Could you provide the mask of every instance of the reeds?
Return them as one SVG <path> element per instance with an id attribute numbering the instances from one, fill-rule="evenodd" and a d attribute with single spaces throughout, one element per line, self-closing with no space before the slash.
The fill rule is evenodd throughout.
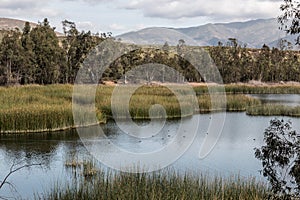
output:
<path id="1" fill-rule="evenodd" d="M 215 178 L 211 178 L 206 174 L 190 175 L 192 174 L 180 174 L 170 170 L 151 173 L 136 173 L 106 172 L 99 170 L 88 183 L 85 178 L 84 178 L 79 181 L 79 186 L 77 186 L 78 182 L 75 182 L 76 184 L 65 187 L 55 187 L 49 192 L 38 199 L 61 200 L 81 199 L 104 200 L 124 199 L 128 200 L 145 199 L 171 200 L 175 199 L 190 200 L 210 200 L 243 199 L 247 200 L 264 199 L 267 197 L 268 189 L 265 184 L 257 181 L 253 178 L 241 178 L 239 175 L 226 178 L 215 176 Z"/>
<path id="2" fill-rule="evenodd" d="M 224 98 L 212 95 L 205 94 L 203 95 L 198 96 L 199 108 L 199 112 L 202 113 L 210 112 L 215 111 L 239 112 L 246 111 L 248 107 L 256 106 L 261 105 L 261 101 L 252 97 L 241 94 L 238 94 L 234 95 L 230 94 L 226 95 L 226 98 Z M 214 107 L 213 109 L 212 105 L 213 103 Z"/>
<path id="3" fill-rule="evenodd" d="M 285 116 L 296 117 L 300 117 L 300 106 L 295 107 L 282 105 L 274 104 L 265 104 L 265 105 L 249 107 L 246 112 L 246 114 L 256 116 Z"/>
<path id="4" fill-rule="evenodd" d="M 222 86 L 210 86 L 210 90 L 205 86 L 193 87 L 198 99 L 194 98 L 188 87 L 179 85 L 172 85 L 167 87 L 161 86 L 143 86 L 137 89 L 129 101 L 129 116 L 126 106 L 121 98 L 114 102 L 115 112 L 119 114 L 115 116 L 112 115 L 111 99 L 115 86 L 104 86 L 102 85 L 97 87 L 97 91 L 94 99 L 84 95 L 78 99 L 76 103 L 84 105 L 88 103 L 95 103 L 95 109 L 93 106 L 89 112 L 95 112 L 98 119 L 98 123 L 104 122 L 108 119 L 118 117 L 118 118 L 149 119 L 149 110 L 153 105 L 158 104 L 162 106 L 165 110 L 160 109 L 152 110 L 151 116 L 155 118 L 162 118 L 165 113 L 167 118 L 177 118 L 189 116 L 199 112 L 203 113 L 215 111 L 247 111 L 248 114 L 255 115 L 277 115 L 300 116 L 298 109 L 275 105 L 262 107 L 260 101 L 251 97 L 244 95 L 244 93 L 300 93 L 300 86 L 260 86 L 260 87 L 245 85 L 225 85 L 226 93 L 226 105 L 223 98 L 217 98 L 222 90 Z M 53 131 L 70 128 L 74 128 L 72 104 L 73 85 L 50 85 L 46 86 L 34 85 L 26 85 L 28 86 L 8 87 L 0 87 L 0 133 L 30 132 Z M 89 113 L 81 113 L 80 125 L 88 125 L 94 119 L 89 119 Z M 126 93 L 135 86 L 127 85 L 122 92 Z M 174 94 L 178 94 L 182 97 L 180 98 Z"/>
<path id="5" fill-rule="evenodd" d="M 293 85 L 277 85 L 279 84 L 273 85 L 262 85 L 258 86 L 254 85 L 238 84 L 230 84 L 225 86 L 226 93 L 235 94 L 300 94 L 300 87 L 298 84 L 297 86 Z"/>
<path id="6" fill-rule="evenodd" d="M 196 99 L 193 99 L 189 91 L 183 86 L 177 86 L 172 88 L 175 92 L 182 95 L 180 99 L 170 90 L 168 88 L 160 86 L 145 86 L 138 88 L 130 99 L 129 106 L 129 110 L 130 116 L 128 114 L 125 102 L 122 98 L 114 102 L 115 113 L 117 113 L 117 116 L 113 116 L 111 105 L 111 96 L 113 92 L 114 87 L 106 86 L 99 86 L 96 97 L 96 105 L 99 110 L 108 118 L 116 117 L 122 119 L 130 117 L 134 119 L 149 119 L 149 111 L 152 105 L 158 104 L 162 106 L 165 110 L 167 118 L 177 118 L 194 115 L 195 111 Z M 156 118 L 160 118 L 164 116 L 164 111 L 160 109 L 156 109 L 154 113 L 152 113 L 152 117 Z M 130 85 L 122 88 L 121 92 L 126 93 L 132 89 L 131 87 L 135 87 Z M 123 94 L 119 94 L 121 98 Z"/>
<path id="7" fill-rule="evenodd" d="M 70 99 L 71 95 L 71 85 L 57 85 L 45 86 L 31 85 L 29 86 L 0 88 L 0 133 L 7 132 L 26 132 L 41 131 L 58 130 L 68 128 L 73 125 L 73 121 L 72 108 Z"/>
<path id="8" fill-rule="evenodd" d="M 224 86 L 227 94 L 300 94 L 300 85 L 280 85 L 276 84 L 272 85 L 257 85 L 237 84 L 229 84 Z M 197 86 L 193 88 L 197 94 L 197 95 L 204 94 L 208 93 L 208 89 L 207 86 Z M 218 92 L 223 90 L 223 86 L 217 85 L 212 85 L 208 87 L 210 91 Z"/>

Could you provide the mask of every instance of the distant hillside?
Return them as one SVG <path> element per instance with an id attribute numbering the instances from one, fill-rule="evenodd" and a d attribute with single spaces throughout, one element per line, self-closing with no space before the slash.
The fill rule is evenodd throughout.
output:
<path id="1" fill-rule="evenodd" d="M 0 18 L 0 32 L 4 30 L 13 30 L 17 28 L 22 31 L 22 29 L 23 29 L 26 22 L 26 21 L 16 19 L 6 18 Z M 35 27 L 39 24 L 31 22 L 30 23 L 31 27 Z M 56 32 L 57 36 L 63 36 L 63 34 L 58 32 Z M 1 39 L 1 35 L 0 33 L 0 37 Z"/>
<path id="2" fill-rule="evenodd" d="M 287 39 L 294 43 L 293 38 L 294 37 L 286 36 L 285 32 L 278 29 L 279 25 L 276 19 L 260 19 L 244 22 L 221 23 L 201 25 L 201 26 L 185 28 L 164 28 L 156 27 L 143 29 L 135 32 L 129 32 L 116 37 L 120 38 L 124 41 L 139 44 L 163 44 L 167 41 L 171 45 L 176 45 L 179 39 L 184 39 L 187 44 L 193 45 L 193 43 L 200 45 L 205 45 L 212 46 L 217 45 L 220 40 L 225 45 L 229 38 L 236 38 L 241 43 L 253 48 L 261 48 L 264 43 L 272 47 L 277 45 L 278 41 L 282 38 Z"/>
<path id="3" fill-rule="evenodd" d="M 24 28 L 24 25 L 26 21 L 14 19 L 6 18 L 0 18 L 0 30 L 15 30 L 13 29 L 17 28 L 21 30 Z M 38 24 L 35 23 L 30 23 L 31 26 L 34 27 Z"/>

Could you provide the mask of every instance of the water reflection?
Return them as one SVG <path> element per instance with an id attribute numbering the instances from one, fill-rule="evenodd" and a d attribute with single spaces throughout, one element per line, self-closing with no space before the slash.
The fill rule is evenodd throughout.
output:
<path id="1" fill-rule="evenodd" d="M 260 99 L 262 102 L 263 103 L 269 103 L 280 104 L 290 106 L 299 106 L 300 104 L 300 95 L 298 94 L 252 94 L 248 96 Z"/>
<path id="2" fill-rule="evenodd" d="M 33 192 L 42 193 L 49 190 L 55 183 L 63 185 L 72 180 L 72 173 L 65 168 L 65 162 L 72 160 L 82 160 L 90 157 L 90 155 L 82 143 L 75 130 L 48 134 L 9 135 L 0 136 L 0 178 L 5 176 L 13 162 L 18 161 L 24 161 L 24 163 L 43 163 L 43 167 L 33 167 L 29 169 L 25 169 L 13 175 L 10 180 L 15 184 L 16 188 L 23 198 L 33 199 Z M 254 153 L 253 148 L 260 147 L 263 143 L 263 133 L 269 122 L 274 117 L 254 117 L 248 116 L 244 113 L 227 113 L 225 124 L 220 138 L 217 144 L 211 153 L 203 159 L 199 159 L 199 152 L 205 136 L 209 134 L 208 129 L 211 115 L 218 115 L 218 113 L 213 114 L 200 115 L 200 129 L 192 145 L 185 154 L 172 165 L 170 167 L 173 169 L 183 172 L 187 171 L 196 173 L 200 171 L 224 175 L 239 174 L 246 177 L 251 175 L 261 177 L 258 171 L 262 168 L 260 162 L 254 158 Z M 189 136 L 189 130 L 186 130 L 185 134 L 178 138 L 174 134 L 178 127 L 178 120 L 168 120 L 163 130 L 158 134 L 146 139 L 141 139 L 126 135 L 115 125 L 114 121 L 110 121 L 102 127 L 107 137 L 102 136 L 98 137 L 102 145 L 107 146 L 111 142 L 129 151 L 136 152 L 147 152 L 155 150 L 162 147 L 167 144 L 172 143 L 179 147 L 184 139 Z M 292 118 L 293 128 L 299 131 L 300 127 L 299 118 Z M 0 191 L 0 196 L 12 196 L 11 191 L 7 187 Z M 113 159 L 113 152 L 106 150 L 107 156 Z M 291 118 L 283 117 L 287 119 Z"/>

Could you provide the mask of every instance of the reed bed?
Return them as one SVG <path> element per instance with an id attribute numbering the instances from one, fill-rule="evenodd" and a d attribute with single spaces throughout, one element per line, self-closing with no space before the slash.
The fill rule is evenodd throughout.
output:
<path id="1" fill-rule="evenodd" d="M 265 199 L 269 191 L 265 184 L 257 181 L 253 178 L 242 178 L 238 175 L 225 178 L 217 176 L 213 179 L 206 174 L 190 175 L 192 174 L 180 174 L 167 170 L 151 173 L 133 173 L 111 172 L 105 172 L 100 170 L 87 181 L 84 176 L 78 181 L 76 181 L 66 187 L 54 187 L 42 197 L 38 197 L 38 199 L 59 200 L 74 200 L 78 199 L 105 200 L 125 199 L 128 200 L 144 199 L 167 200 L 179 199 L 184 200 L 228 200 L 226 199 L 252 200 Z"/>
<path id="2" fill-rule="evenodd" d="M 300 106 L 295 107 L 289 106 L 280 105 L 276 104 L 265 104 L 265 105 L 250 107 L 247 109 L 246 114 L 254 116 L 285 116 L 296 117 L 300 117 Z"/>
<path id="3" fill-rule="evenodd" d="M 64 129 L 73 126 L 73 118 L 71 106 L 70 104 L 56 105 L 44 105 L 34 104 L 32 105 L 15 107 L 8 109 L 2 109 L 0 115 L 0 132 L 5 132 L 9 131 L 13 132 L 28 131 L 26 132 L 43 131 L 47 131 Z"/>
<path id="4" fill-rule="evenodd" d="M 226 93 L 235 94 L 300 94 L 300 85 L 277 85 L 279 84 L 273 85 L 264 85 L 260 86 L 250 85 L 235 85 L 231 84 L 225 86 Z"/>
<path id="5" fill-rule="evenodd" d="M 57 130 L 65 129 L 73 126 L 73 119 L 71 101 L 70 101 L 72 86 L 68 85 L 53 85 L 49 86 L 29 85 L 28 86 L 16 87 L 0 87 L 0 133 L 11 132 L 35 132 Z"/>
<path id="6" fill-rule="evenodd" d="M 154 118 L 162 118 L 166 113 L 166 118 L 177 118 L 189 116 L 194 115 L 197 103 L 196 100 L 185 87 L 180 87 L 180 86 L 173 88 L 176 92 L 181 95 L 179 98 L 171 91 L 168 88 L 160 86 L 146 86 L 139 88 L 135 91 L 133 95 L 130 99 L 129 105 L 129 115 L 126 107 L 126 103 L 122 97 L 122 94 L 118 94 L 121 98 L 114 102 L 114 111 L 119 115 L 113 116 L 111 104 L 111 97 L 114 87 L 110 87 L 110 92 L 108 87 L 99 86 L 96 98 L 96 105 L 98 109 L 102 111 L 104 115 L 108 118 L 120 118 L 124 119 L 130 117 L 134 119 L 149 119 L 149 112 L 151 107 L 156 104 L 160 105 L 165 109 L 154 109 L 151 116 Z M 125 95 L 129 90 L 130 92 L 132 86 L 128 86 L 121 90 Z"/>
<path id="7" fill-rule="evenodd" d="M 226 95 L 226 99 L 218 97 L 219 96 L 215 97 L 214 95 L 203 94 L 205 95 L 202 95 L 198 96 L 199 110 L 200 113 L 204 113 L 214 111 L 220 111 L 237 112 L 247 111 L 248 107 L 257 106 L 261 105 L 261 101 L 252 97 L 241 94 L 238 94 L 234 95 L 230 94 Z M 215 104 L 214 108 L 212 108 L 212 104 Z"/>
<path id="8" fill-rule="evenodd" d="M 225 85 L 225 90 L 227 94 L 300 94 L 300 85 L 277 85 L 279 84 L 273 85 L 258 85 L 236 84 L 227 84 L 229 85 Z M 207 87 L 208 86 L 198 86 L 194 87 L 194 89 L 197 95 L 205 94 L 209 92 L 222 92 L 223 88 L 223 86 L 217 85 L 211 85 L 213 86 L 209 86 L 209 91 Z"/>
<path id="9" fill-rule="evenodd" d="M 104 122 L 108 119 L 119 117 L 117 118 L 149 119 L 149 112 L 151 107 L 156 104 L 160 105 L 165 109 L 152 109 L 151 116 L 155 118 L 161 118 L 166 114 L 166 118 L 177 118 L 189 116 L 199 112 L 203 113 L 215 111 L 247 111 L 248 114 L 255 115 L 278 115 L 299 116 L 299 109 L 286 107 L 275 105 L 262 107 L 260 101 L 251 97 L 244 95 L 244 93 L 300 93 L 300 86 L 264 86 L 258 87 L 246 85 L 225 85 L 226 93 L 226 103 L 218 96 L 222 90 L 222 86 L 210 86 L 210 90 L 205 86 L 198 86 L 193 88 L 198 99 L 195 99 L 187 86 L 173 85 L 167 87 L 155 85 L 150 86 L 146 85 L 137 89 L 134 93 L 129 102 L 129 115 L 127 111 L 126 106 L 121 98 L 114 103 L 114 107 L 119 116 L 113 116 L 111 104 L 111 99 L 115 86 L 106 86 L 102 85 L 97 87 L 95 99 L 88 96 L 84 95 L 77 99 L 78 106 L 90 104 L 96 106 L 91 108 L 97 115 L 99 123 Z M 52 131 L 70 128 L 74 128 L 72 109 L 72 101 L 73 85 L 49 85 L 45 86 L 35 85 L 25 85 L 27 86 L 7 87 L 0 87 L 0 133 L 31 132 Z M 88 125 L 90 113 L 82 113 L 80 125 Z M 131 85 L 126 85 L 119 95 L 122 97 L 122 92 L 126 93 L 135 86 Z M 180 99 L 175 94 L 181 95 Z"/>

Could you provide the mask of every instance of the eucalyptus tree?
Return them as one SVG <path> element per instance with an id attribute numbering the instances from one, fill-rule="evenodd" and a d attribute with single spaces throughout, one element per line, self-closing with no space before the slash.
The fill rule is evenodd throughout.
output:
<path id="1" fill-rule="evenodd" d="M 22 48 L 21 41 L 20 42 L 21 33 L 17 28 L 16 30 L 12 30 L 5 34 L 0 45 L 0 72 L 2 72 L 0 76 L 2 76 L 0 78 L 1 84 L 14 84 L 19 83 L 19 82 L 21 78 L 21 70 L 23 62 L 24 56 L 24 52 Z"/>
<path id="2" fill-rule="evenodd" d="M 55 32 L 55 28 L 51 27 L 46 17 L 43 22 L 39 23 L 30 33 L 30 37 L 33 43 L 33 51 L 35 56 L 36 68 L 35 72 L 36 76 L 35 82 L 39 84 L 48 84 L 59 83 L 59 79 L 61 71 L 61 67 L 63 67 L 64 55 L 61 48 L 60 49 L 59 40 Z"/>

